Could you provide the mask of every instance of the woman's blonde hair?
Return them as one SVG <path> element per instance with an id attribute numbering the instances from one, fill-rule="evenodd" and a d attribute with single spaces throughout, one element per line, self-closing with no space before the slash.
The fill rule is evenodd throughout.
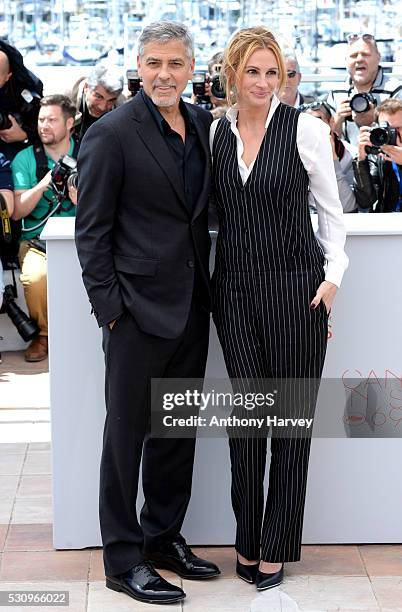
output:
<path id="1" fill-rule="evenodd" d="M 233 36 L 224 52 L 223 61 L 220 74 L 222 85 L 225 88 L 228 105 L 233 105 L 236 101 L 237 97 L 236 92 L 236 86 L 240 78 L 249 59 L 254 52 L 260 49 L 266 49 L 272 52 L 276 60 L 279 71 L 279 78 L 278 91 L 283 88 L 286 82 L 286 69 L 283 55 L 279 45 L 273 33 L 267 28 L 263 26 L 254 27 L 242 29 Z"/>

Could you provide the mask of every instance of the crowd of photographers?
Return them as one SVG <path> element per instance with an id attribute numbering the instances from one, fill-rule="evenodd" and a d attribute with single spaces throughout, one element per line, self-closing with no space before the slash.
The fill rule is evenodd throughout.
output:
<path id="1" fill-rule="evenodd" d="M 48 350 L 46 283 L 47 266 L 45 246 L 39 235 L 50 216 L 74 216 L 77 199 L 77 183 L 76 160 L 80 143 L 87 129 L 103 115 L 137 94 L 142 85 L 136 69 L 127 71 L 127 96 L 123 97 L 124 79 L 117 69 L 99 65 L 75 84 L 69 96 L 60 94 L 43 97 L 43 83 L 25 67 L 19 50 L 0 40 L 0 206 L 2 230 L 0 234 L 0 306 L 12 319 L 22 337 L 30 343 L 25 353 L 26 361 L 39 361 L 46 358 Z M 347 78 L 344 85 L 317 99 L 303 97 L 299 90 L 302 74 L 294 51 L 285 52 L 287 81 L 280 94 L 282 102 L 314 115 L 329 125 L 335 171 L 344 212 L 401 212 L 402 196 L 401 170 L 402 166 L 402 83 L 382 70 L 376 40 L 369 34 L 349 35 L 346 59 Z M 226 95 L 219 77 L 222 53 L 216 53 L 208 63 L 208 72 L 194 72 L 192 87 L 192 102 L 210 110 L 215 118 L 223 117 L 227 110 Z M 29 317 L 15 303 L 16 291 L 15 274 L 17 269 L 23 286 Z M 12 270 L 13 283 L 4 287 L 2 265 Z M 315 203 L 313 196 L 308 203 L 314 213 Z"/>

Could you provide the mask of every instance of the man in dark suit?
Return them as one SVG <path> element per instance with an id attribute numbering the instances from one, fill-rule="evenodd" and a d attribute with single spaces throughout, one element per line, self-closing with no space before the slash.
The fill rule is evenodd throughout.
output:
<path id="1" fill-rule="evenodd" d="M 100 516 L 107 586 L 144 602 L 170 603 L 185 598 L 185 592 L 161 578 L 154 568 L 168 568 L 186 578 L 208 578 L 220 574 L 216 565 L 195 556 L 180 533 L 190 496 L 195 439 L 158 439 L 150 436 L 150 378 L 202 378 L 205 371 L 209 329 L 209 257 L 210 243 L 207 220 L 210 173 L 208 145 L 209 113 L 180 99 L 194 68 L 193 43 L 187 27 L 171 22 L 158 22 L 144 28 L 138 43 L 138 67 L 144 89 L 129 102 L 98 120 L 88 131 L 82 143 L 79 159 L 79 199 L 76 224 L 76 241 L 85 284 L 98 324 L 102 326 L 106 368 L 106 417 L 100 481 Z M 140 459 L 145 501 L 139 521 L 135 513 Z"/>

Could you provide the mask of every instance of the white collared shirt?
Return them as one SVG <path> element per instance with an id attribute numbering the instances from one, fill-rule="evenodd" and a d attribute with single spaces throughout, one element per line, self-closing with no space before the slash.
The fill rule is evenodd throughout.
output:
<path id="1" fill-rule="evenodd" d="M 309 187 L 316 202 L 318 218 L 318 228 L 316 236 L 323 249 L 327 264 L 325 278 L 339 287 L 344 273 L 348 265 L 348 258 L 344 250 L 346 231 L 343 219 L 343 211 L 339 196 L 329 136 L 329 127 L 321 120 L 307 113 L 301 113 L 298 121 L 296 139 L 297 147 L 300 157 L 309 177 Z M 237 142 L 237 154 L 239 170 L 243 184 L 245 184 L 252 171 L 255 160 L 247 167 L 243 159 L 244 147 L 237 125 L 237 117 L 238 111 L 235 106 L 228 109 L 226 115 Z M 266 130 L 280 102 L 278 97 L 273 95 L 270 108 L 265 125 Z M 219 119 L 212 123 L 210 131 L 210 147 L 212 153 L 214 136 Z"/>

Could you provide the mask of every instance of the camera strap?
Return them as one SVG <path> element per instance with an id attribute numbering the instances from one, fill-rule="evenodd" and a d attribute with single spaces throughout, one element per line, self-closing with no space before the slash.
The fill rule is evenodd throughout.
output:
<path id="1" fill-rule="evenodd" d="M 39 183 L 42 180 L 49 170 L 48 163 L 48 159 L 42 142 L 38 141 L 33 146 L 33 150 L 35 158 L 36 166 L 36 176 Z M 71 155 L 75 160 L 78 156 L 79 144 L 74 138 L 73 140 L 74 143 L 73 148 Z"/>
<path id="2" fill-rule="evenodd" d="M 35 158 L 36 166 L 36 176 L 39 183 L 42 180 L 49 170 L 47 157 L 42 143 L 38 142 L 33 145 L 33 150 Z"/>
<path id="3" fill-rule="evenodd" d="M 50 200 L 44 192 L 42 198 L 48 202 L 48 210 L 42 217 L 38 219 L 39 223 L 31 227 L 25 227 L 24 220 L 22 220 L 23 231 L 31 231 L 38 230 L 43 227 L 47 220 L 53 215 L 61 209 L 67 212 L 72 209 L 74 205 L 66 198 L 67 206 L 63 205 L 64 196 L 60 195 L 54 195 Z M 42 141 L 38 141 L 33 145 L 33 149 L 36 165 L 36 173 L 37 181 L 40 182 L 49 171 L 48 160 Z M 72 155 L 74 157 L 78 155 L 79 144 L 74 140 Z"/>
<path id="4" fill-rule="evenodd" d="M 397 203 L 396 202 L 395 212 L 401 212 L 402 200 L 402 188 L 401 171 L 400 167 L 397 165 L 395 161 L 393 161 L 392 164 L 393 169 L 397 179 L 399 190 L 399 197 Z"/>
<path id="5" fill-rule="evenodd" d="M 6 243 L 10 243 L 12 239 L 11 228 L 10 220 L 4 196 L 0 192 L 0 211 L 1 223 L 4 240 Z"/>

